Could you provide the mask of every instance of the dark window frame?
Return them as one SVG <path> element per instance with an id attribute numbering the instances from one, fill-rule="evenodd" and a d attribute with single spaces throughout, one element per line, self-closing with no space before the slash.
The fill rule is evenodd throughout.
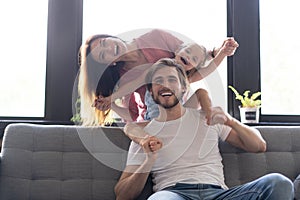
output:
<path id="1" fill-rule="evenodd" d="M 228 36 L 234 36 L 237 41 L 241 44 L 233 57 L 228 58 L 228 85 L 233 85 L 237 90 L 241 91 L 248 89 L 251 91 L 261 91 L 260 60 L 260 33 L 259 0 L 227 0 L 227 32 Z M 260 124 L 262 125 L 266 124 L 291 125 L 300 125 L 300 115 L 262 115 L 260 112 Z M 232 92 L 228 89 L 228 110 L 230 114 L 236 118 L 240 118 L 239 110 L 238 106 L 240 105 Z"/>

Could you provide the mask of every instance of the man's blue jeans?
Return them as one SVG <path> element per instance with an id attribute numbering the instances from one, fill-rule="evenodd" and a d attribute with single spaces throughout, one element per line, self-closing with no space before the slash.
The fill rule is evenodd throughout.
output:
<path id="1" fill-rule="evenodd" d="M 286 200 L 292 200 L 294 197 L 294 192 L 293 183 L 289 179 L 282 175 L 274 173 L 262 177 L 254 181 L 238 186 L 225 190 L 218 186 L 205 184 L 187 184 L 179 183 L 174 186 L 165 189 L 157 192 L 150 196 L 148 200 L 222 200 Z"/>

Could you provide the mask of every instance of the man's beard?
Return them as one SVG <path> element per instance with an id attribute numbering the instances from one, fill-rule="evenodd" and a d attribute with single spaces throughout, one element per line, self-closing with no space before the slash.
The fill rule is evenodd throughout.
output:
<path id="1" fill-rule="evenodd" d="M 175 100 L 173 102 L 169 103 L 163 103 L 159 100 L 158 96 L 155 97 L 152 93 L 152 97 L 155 103 L 162 106 L 162 107 L 166 109 L 170 109 L 176 106 L 179 102 L 179 98 L 175 98 Z"/>

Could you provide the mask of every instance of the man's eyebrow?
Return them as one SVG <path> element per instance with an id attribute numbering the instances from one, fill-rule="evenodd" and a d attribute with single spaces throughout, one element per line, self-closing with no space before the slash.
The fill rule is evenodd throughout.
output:
<path id="1" fill-rule="evenodd" d="M 152 79 L 154 80 L 164 78 L 161 76 L 156 76 Z"/>
<path id="2" fill-rule="evenodd" d="M 154 80 L 163 79 L 164 77 L 162 76 L 157 76 L 152 79 Z M 169 75 L 167 76 L 166 77 L 167 78 L 173 78 L 177 79 L 178 77 L 174 75 Z"/>
<path id="3" fill-rule="evenodd" d="M 162 76 L 161 76 L 157 75 L 159 76 L 154 76 L 153 79 L 162 78 Z"/>

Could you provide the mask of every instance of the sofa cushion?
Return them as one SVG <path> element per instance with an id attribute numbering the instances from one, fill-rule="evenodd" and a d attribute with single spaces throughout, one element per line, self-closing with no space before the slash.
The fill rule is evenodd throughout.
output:
<path id="1" fill-rule="evenodd" d="M 296 200 L 300 200 L 300 173 L 296 179 L 295 178 L 294 184 L 295 194 L 295 198 Z"/>

